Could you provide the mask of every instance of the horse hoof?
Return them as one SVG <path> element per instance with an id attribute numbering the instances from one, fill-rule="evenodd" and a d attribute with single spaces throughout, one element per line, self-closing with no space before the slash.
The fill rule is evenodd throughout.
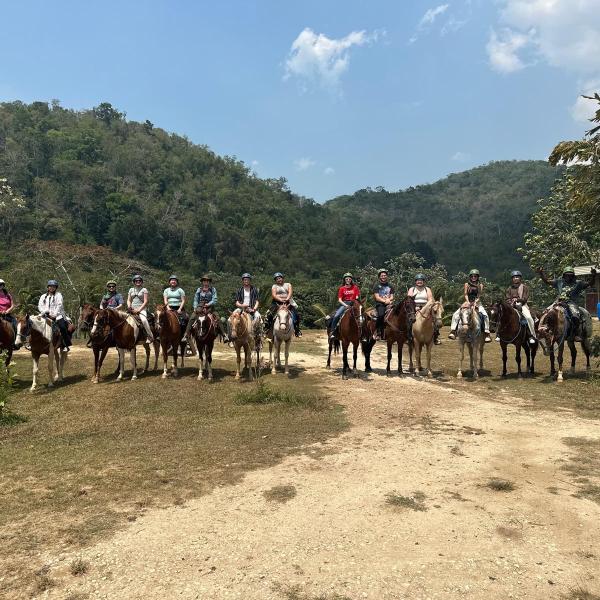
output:
<path id="1" fill-rule="evenodd" d="M 271 370 L 271 374 L 274 375 L 276 374 L 276 369 L 274 368 L 272 369 Z"/>
<path id="2" fill-rule="evenodd" d="M 426 377 L 427 376 L 429 378 L 433 377 L 433 375 L 432 371 L 427 371 Z"/>
<path id="3" fill-rule="evenodd" d="M 161 374 L 161 379 L 166 379 L 168 376 L 168 374 L 163 372 L 162 376 Z"/>
<path id="4" fill-rule="evenodd" d="M 98 384 L 99 382 L 97 378 L 93 378 L 91 381 L 92 384 Z"/>
<path id="5" fill-rule="evenodd" d="M 456 376 L 458 380 L 459 379 L 462 379 L 463 377 L 462 372 L 459 371 Z"/>
<path id="6" fill-rule="evenodd" d="M 202 381 L 203 379 L 203 378 L 200 374 L 197 378 L 197 381 Z"/>
<path id="7" fill-rule="evenodd" d="M 365 372 L 368 373 L 372 373 L 373 371 L 373 369 L 369 367 L 370 368 L 365 368 Z"/>
<path id="8" fill-rule="evenodd" d="M 135 375 L 134 374 L 131 378 L 131 381 L 134 381 L 138 379 L 139 378 Z"/>
<path id="9" fill-rule="evenodd" d="M 30 392 L 32 392 L 36 390 L 36 386 L 32 385 L 30 388 Z"/>

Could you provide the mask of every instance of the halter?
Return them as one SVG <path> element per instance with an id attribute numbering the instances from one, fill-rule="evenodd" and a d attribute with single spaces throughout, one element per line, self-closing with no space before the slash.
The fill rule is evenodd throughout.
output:
<path id="1" fill-rule="evenodd" d="M 461 308 L 460 313 L 460 323 L 467 326 L 467 332 L 465 337 L 471 340 L 471 344 L 473 342 L 475 337 L 479 335 L 481 331 L 481 325 L 478 311 L 477 307 L 471 307 L 467 308 Z M 474 319 L 473 313 L 476 312 L 477 322 L 477 326 L 475 334 L 472 331 L 470 325 L 471 320 Z M 464 321 L 463 315 L 466 310 L 470 311 L 469 312 L 469 318 L 467 322 Z"/>
<path id="2" fill-rule="evenodd" d="M 205 311 L 201 316 L 209 320 L 209 325 L 207 330 L 205 334 L 202 334 L 202 330 L 201 326 L 200 329 L 196 328 L 197 333 L 196 338 L 199 341 L 204 342 L 208 337 L 211 332 L 215 327 L 215 321 L 210 318 L 210 313 Z M 198 323 L 198 320 L 195 322 Z"/>
<path id="3" fill-rule="evenodd" d="M 289 315 L 290 313 L 289 303 L 286 302 L 279 305 L 273 323 L 278 319 L 278 312 L 283 311 Z M 290 331 L 291 331 L 293 324 L 291 319 L 292 318 L 288 319 L 287 326 L 285 330 L 286 333 Z M 275 327 L 273 327 L 273 331 L 275 331 Z"/>

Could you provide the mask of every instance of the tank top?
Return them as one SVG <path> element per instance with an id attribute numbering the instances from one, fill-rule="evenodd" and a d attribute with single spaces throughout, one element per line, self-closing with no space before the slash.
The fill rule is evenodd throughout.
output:
<path id="1" fill-rule="evenodd" d="M 12 299 L 9 293 L 5 292 L 0 292 L 0 312 L 4 312 L 10 309 L 12 305 Z"/>
<path id="2" fill-rule="evenodd" d="M 469 282 L 468 285 L 467 292 L 467 296 L 469 300 L 471 303 L 475 301 L 479 297 L 480 291 L 479 284 L 474 285 Z"/>
<path id="3" fill-rule="evenodd" d="M 131 305 L 133 309 L 137 309 L 143 305 L 144 299 L 144 294 L 148 293 L 148 291 L 145 287 L 139 288 L 133 287 L 129 289 L 128 296 L 131 300 Z"/>
<path id="4" fill-rule="evenodd" d="M 289 292 L 289 283 L 285 282 L 282 286 L 275 284 L 274 283 L 273 288 L 277 297 L 282 301 L 286 299 Z"/>
<path id="5" fill-rule="evenodd" d="M 185 295 L 185 293 L 183 289 L 179 287 L 173 289 L 169 287 L 164 290 L 163 294 L 167 299 L 168 306 L 172 308 L 179 308 Z"/>
<path id="6" fill-rule="evenodd" d="M 426 286 L 420 289 L 418 287 L 414 286 L 412 289 L 413 294 L 413 298 L 415 302 L 416 306 L 421 307 L 427 303 L 428 299 L 428 295 Z"/>

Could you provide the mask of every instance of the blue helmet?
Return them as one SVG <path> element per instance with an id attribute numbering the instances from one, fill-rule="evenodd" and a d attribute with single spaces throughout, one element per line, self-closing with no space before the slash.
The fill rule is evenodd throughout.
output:
<path id="1" fill-rule="evenodd" d="M 248 272 L 242 274 L 241 279 L 246 279 L 244 278 L 252 279 L 252 278 L 251 274 L 247 273 Z"/>
<path id="2" fill-rule="evenodd" d="M 517 270 L 515 270 L 511 272 L 511 277 L 522 277 L 522 273 L 519 271 Z"/>
<path id="3" fill-rule="evenodd" d="M 53 279 L 49 280 L 48 279 L 47 286 L 51 286 L 58 287 L 59 285 L 58 281 Z"/>
<path id="4" fill-rule="evenodd" d="M 273 276 L 273 277 L 275 280 L 280 277 L 282 278 L 284 277 L 283 273 L 279 272 L 276 272 Z"/>

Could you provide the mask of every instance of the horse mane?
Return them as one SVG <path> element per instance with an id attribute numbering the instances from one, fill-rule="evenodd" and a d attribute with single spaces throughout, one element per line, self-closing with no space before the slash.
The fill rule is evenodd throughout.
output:
<path id="1" fill-rule="evenodd" d="M 429 318 L 431 312 L 435 303 L 435 301 L 434 300 L 430 300 L 421 308 L 420 312 L 421 316 L 425 318 Z"/>

